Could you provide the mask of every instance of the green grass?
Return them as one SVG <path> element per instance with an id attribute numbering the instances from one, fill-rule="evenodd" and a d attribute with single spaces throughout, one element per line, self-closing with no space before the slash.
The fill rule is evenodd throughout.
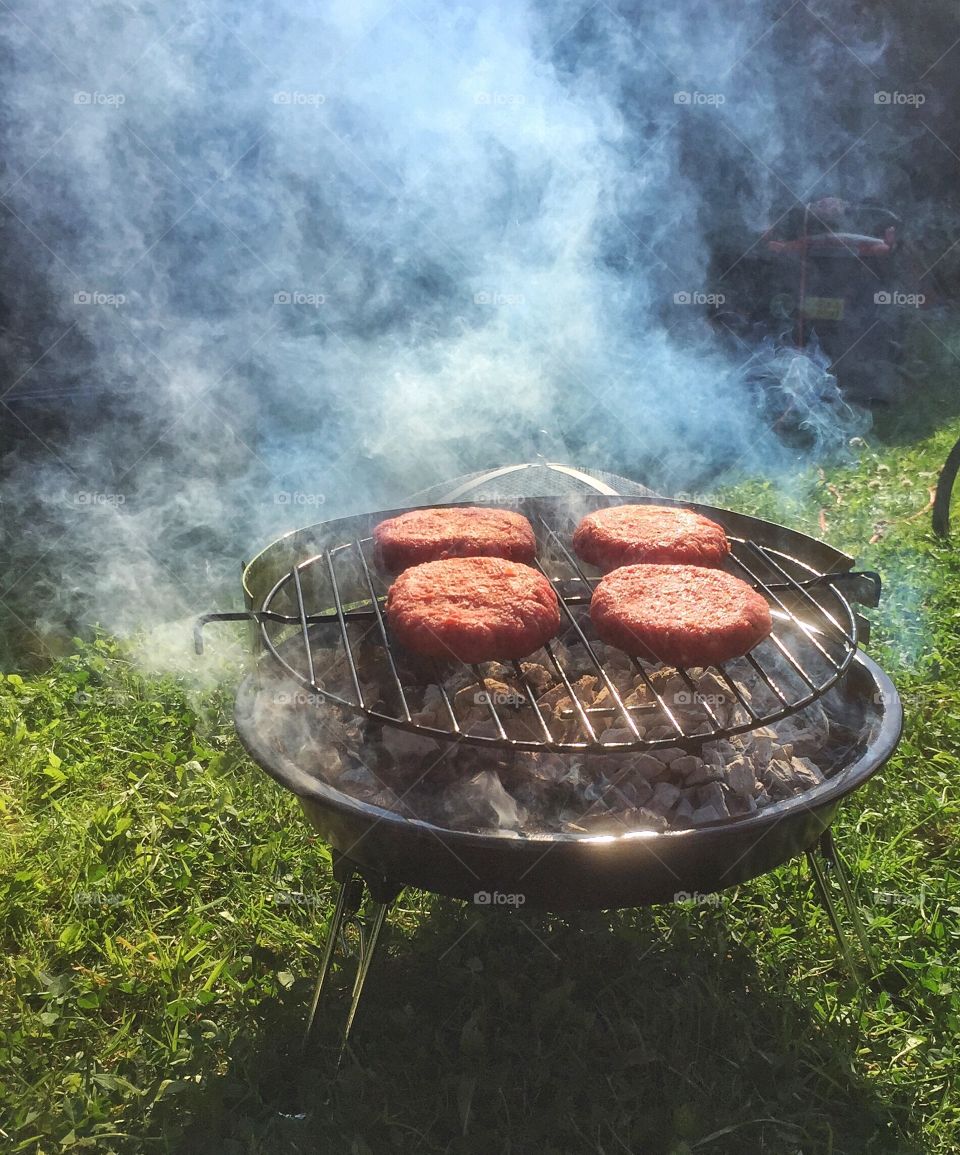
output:
<path id="1" fill-rule="evenodd" d="M 325 1049 L 301 1060 L 297 1038 L 331 907 L 330 856 L 301 819 L 296 804 L 243 756 L 231 731 L 229 693 L 192 695 L 172 680 L 143 679 L 111 638 L 79 644 L 43 672 L 0 681 L 0 925 L 3 941 L 0 995 L 0 1147 L 5 1152 L 222 1152 L 228 1155 L 415 1152 L 546 1155 L 689 1152 L 955 1153 L 960 1147 L 960 994 L 955 973 L 960 947 L 960 641 L 960 552 L 929 533 L 928 488 L 960 429 L 952 410 L 940 427 L 893 423 L 859 452 L 856 464 L 808 476 L 791 491 L 750 483 L 722 496 L 733 506 L 812 531 L 882 572 L 887 583 L 870 650 L 897 680 L 908 716 L 905 737 L 893 763 L 848 802 L 835 826 L 838 843 L 858 873 L 858 893 L 883 972 L 867 990 L 855 990 L 841 964 L 830 928 L 796 862 L 725 895 L 719 904 L 566 917 L 477 911 L 440 898 L 406 893 L 391 921 L 389 948 L 372 975 L 355 1047 L 337 1083 L 330 1080 Z M 344 972 L 326 1008 L 331 1020 L 344 1010 Z"/>

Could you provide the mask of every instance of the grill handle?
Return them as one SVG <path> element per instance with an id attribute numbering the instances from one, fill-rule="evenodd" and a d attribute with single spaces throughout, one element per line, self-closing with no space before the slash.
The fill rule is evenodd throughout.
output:
<path id="1" fill-rule="evenodd" d="M 203 627 L 211 622 L 228 622 L 251 621 L 258 623 L 265 621 L 274 621 L 282 624 L 296 622 L 298 619 L 269 611 L 246 611 L 244 612 L 210 613 L 199 616 L 194 625 L 194 642 L 196 654 L 202 655 L 204 651 Z"/>
<path id="2" fill-rule="evenodd" d="M 204 652 L 203 629 L 206 624 L 213 622 L 234 622 L 245 621 L 261 624 L 265 622 L 271 622 L 283 625 L 313 625 L 340 621 L 336 611 L 315 615 L 307 615 L 303 618 L 295 615 L 287 615 L 272 611 L 257 611 L 251 610 L 240 612 L 210 613 L 199 616 L 194 625 L 194 638 L 195 652 L 200 656 Z M 375 610 L 351 610 L 343 611 L 341 615 L 345 621 L 369 619 L 375 617 Z"/>

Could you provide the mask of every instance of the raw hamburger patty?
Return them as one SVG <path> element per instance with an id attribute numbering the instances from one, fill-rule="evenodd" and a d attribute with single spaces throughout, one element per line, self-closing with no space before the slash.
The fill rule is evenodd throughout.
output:
<path id="1" fill-rule="evenodd" d="M 614 570 L 601 579 L 594 592 L 589 613 L 600 639 L 633 655 L 675 666 L 698 666 L 714 664 L 743 655 L 771 632 L 772 622 L 767 600 L 743 581 L 723 571 L 696 566 L 635 564 Z"/>
<path id="2" fill-rule="evenodd" d="M 582 518 L 573 536 L 573 548 L 581 559 L 605 571 L 636 562 L 720 566 L 729 552 L 729 543 L 722 527 L 693 511 L 681 508 L 646 505 L 619 505 L 601 509 Z"/>
<path id="3" fill-rule="evenodd" d="M 487 556 L 527 563 L 533 562 L 536 554 L 536 541 L 531 525 L 525 517 L 512 511 L 479 507 L 416 509 L 383 522 L 374 529 L 375 555 L 378 564 L 389 573 L 398 573 L 411 566 L 445 558 Z"/>
<path id="4" fill-rule="evenodd" d="M 474 557 L 437 560 L 407 569 L 390 587 L 386 608 L 388 622 L 395 638 L 414 652 L 442 659 L 456 658 L 468 663 L 524 658 L 552 637 L 559 629 L 560 613 L 557 598 L 549 581 L 533 568 L 500 558 Z"/>

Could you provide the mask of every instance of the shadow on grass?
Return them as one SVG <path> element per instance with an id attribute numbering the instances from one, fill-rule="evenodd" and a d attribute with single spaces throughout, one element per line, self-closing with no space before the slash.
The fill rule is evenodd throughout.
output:
<path id="1" fill-rule="evenodd" d="M 829 1021 L 819 1003 L 823 972 L 792 979 L 762 958 L 764 939 L 738 943 L 730 937 L 723 906 L 673 912 L 666 924 L 651 911 L 561 917 L 479 911 L 453 902 L 426 899 L 431 915 L 409 933 L 401 915 L 387 954 L 373 967 L 353 1046 L 336 1081 L 331 1077 L 332 1035 L 345 1010 L 344 981 L 325 998 L 322 1037 L 308 1057 L 300 1055 L 299 1039 L 310 982 L 302 980 L 234 1042 L 228 1070 L 205 1081 L 194 1102 L 179 1101 L 192 1120 L 185 1133 L 169 1118 L 167 1135 L 183 1134 L 175 1149 L 185 1155 L 284 1155 L 311 1151 L 375 1155 L 392 1151 L 561 1155 L 568 1153 L 807 1152 L 913 1154 L 924 1150 L 908 1105 L 890 1101 L 857 1070 L 855 1013 Z"/>

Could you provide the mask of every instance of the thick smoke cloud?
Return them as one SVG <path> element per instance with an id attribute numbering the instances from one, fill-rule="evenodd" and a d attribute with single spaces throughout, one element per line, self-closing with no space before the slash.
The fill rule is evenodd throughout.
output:
<path id="1" fill-rule="evenodd" d="M 735 12 L 721 5 L 445 3 L 222 4 L 67 6 L 36 0 L 7 20 L 3 219 L 6 240 L 4 545 L 10 566 L 3 595 L 24 625 L 99 620 L 117 630 L 193 612 L 214 597 L 231 602 L 238 560 L 281 531 L 335 514 L 397 503 L 412 490 L 467 470 L 542 454 L 629 471 L 656 486 L 689 490 L 720 472 L 786 472 L 800 459 L 772 434 L 744 381 L 745 351 L 724 346 L 684 297 L 707 292 L 717 246 L 739 254 L 793 197 L 885 194 L 884 150 L 916 130 L 897 110 L 884 122 L 874 105 L 887 34 L 875 15 L 761 2 Z"/>

